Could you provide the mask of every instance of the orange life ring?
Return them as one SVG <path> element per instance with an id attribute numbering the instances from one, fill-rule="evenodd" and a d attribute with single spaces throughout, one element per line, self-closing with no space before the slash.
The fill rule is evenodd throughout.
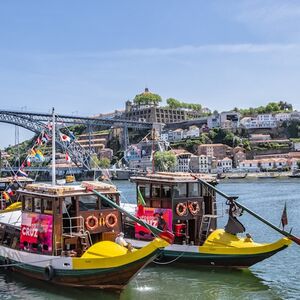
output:
<path id="1" fill-rule="evenodd" d="M 183 203 L 181 202 L 177 204 L 176 207 L 176 212 L 178 216 L 182 216 L 186 215 L 187 211 L 187 207 L 186 203 Z"/>
<path id="2" fill-rule="evenodd" d="M 117 216 L 115 214 L 111 213 L 109 214 L 105 217 L 105 223 L 108 228 L 112 228 L 116 226 L 118 222 Z M 112 219 L 113 221 L 111 222 L 110 220 Z"/>
<path id="3" fill-rule="evenodd" d="M 98 221 L 97 217 L 93 216 L 95 215 L 91 215 L 87 217 L 85 223 L 86 226 L 88 230 L 95 230 L 98 226 Z"/>
<path id="4" fill-rule="evenodd" d="M 189 202 L 188 206 L 189 210 L 192 215 L 196 215 L 198 214 L 200 210 L 200 206 L 198 202 L 196 201 L 192 202 Z"/>

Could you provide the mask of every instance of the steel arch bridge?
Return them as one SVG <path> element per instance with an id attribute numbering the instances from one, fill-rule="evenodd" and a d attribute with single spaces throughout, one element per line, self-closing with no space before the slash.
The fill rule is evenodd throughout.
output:
<path id="1" fill-rule="evenodd" d="M 14 111 L 0 110 L 0 122 L 7 123 L 19 126 L 38 134 L 44 131 L 50 136 L 52 136 L 52 132 L 47 128 L 47 124 L 52 121 L 52 114 L 39 113 Z M 73 125 L 84 125 L 91 129 L 92 126 L 115 127 L 120 127 L 124 129 L 124 135 L 128 137 L 128 133 L 127 132 L 128 128 L 143 129 L 151 129 L 153 125 L 152 123 L 147 123 L 127 120 L 102 118 L 93 118 L 65 115 L 56 115 L 57 122 L 63 123 L 68 126 Z M 60 141 L 58 133 L 56 133 L 57 137 L 56 142 L 58 147 L 68 152 L 72 160 L 78 167 L 82 167 L 89 170 L 91 169 L 90 158 L 90 152 L 83 148 L 79 143 L 75 141 L 67 143 Z"/>

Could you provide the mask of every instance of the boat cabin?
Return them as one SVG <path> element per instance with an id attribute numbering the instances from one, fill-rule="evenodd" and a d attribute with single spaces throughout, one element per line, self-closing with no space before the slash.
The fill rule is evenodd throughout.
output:
<path id="1" fill-rule="evenodd" d="M 94 243 L 105 240 L 114 240 L 116 236 L 121 230 L 121 215 L 118 210 L 110 207 L 99 197 L 92 193 L 86 188 L 91 187 L 115 202 L 119 204 L 119 194 L 114 186 L 100 182 L 84 182 L 80 185 L 64 186 L 53 186 L 46 184 L 28 184 L 24 190 L 17 190 L 22 204 L 22 210 L 17 212 L 11 212 L 14 214 L 19 213 L 19 227 L 15 223 L 5 224 L 0 219 L 1 224 L 0 229 L 0 245 L 8 240 L 3 237 L 8 234 L 12 237 L 5 244 L 12 248 L 13 238 L 19 236 L 19 240 L 15 242 L 21 250 L 49 255 L 79 256 Z"/>
<path id="2" fill-rule="evenodd" d="M 27 183 L 28 184 L 33 182 L 33 179 L 25 177 L 20 177 L 16 176 L 12 177 L 8 177 L 1 177 L 0 180 L 0 190 L 1 194 L 0 203 L 0 210 L 3 210 L 12 203 L 18 201 L 18 198 L 16 192 L 20 187 L 25 187 Z M 8 195 L 9 199 L 5 199 L 5 198 L 3 194 L 4 191 Z"/>
<path id="3" fill-rule="evenodd" d="M 139 177 L 131 177 L 132 181 L 136 183 L 137 195 L 137 202 L 140 203 L 144 200 L 144 207 L 139 206 L 137 213 L 138 217 L 143 219 L 162 230 L 169 230 L 175 232 L 175 244 L 188 244 L 201 245 L 212 230 L 216 229 L 217 222 L 216 196 L 214 191 L 200 183 L 197 177 L 207 181 L 212 184 L 216 183 L 215 179 L 210 176 L 202 174 L 195 174 L 195 176 L 185 173 L 171 173 L 160 172 L 153 174 L 149 174 Z M 147 239 L 151 237 L 148 231 L 140 226 L 135 225 L 134 237 L 138 239 Z"/>

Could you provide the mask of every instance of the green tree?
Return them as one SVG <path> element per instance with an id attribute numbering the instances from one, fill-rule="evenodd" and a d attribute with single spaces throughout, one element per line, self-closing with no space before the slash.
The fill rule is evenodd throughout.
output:
<path id="1" fill-rule="evenodd" d="M 164 152 L 156 152 L 154 155 L 154 163 L 157 170 L 162 171 L 169 171 L 175 167 L 177 162 L 175 154 L 170 151 L 166 151 Z"/>
<path id="2" fill-rule="evenodd" d="M 179 100 L 172 98 L 168 98 L 166 101 L 168 105 L 171 109 L 177 109 L 181 107 L 181 102 Z"/>
<path id="3" fill-rule="evenodd" d="M 92 154 L 90 158 L 90 164 L 91 168 L 94 168 L 95 169 L 99 167 L 99 159 L 96 154 Z"/>
<path id="4" fill-rule="evenodd" d="M 102 157 L 99 161 L 99 166 L 102 168 L 109 168 L 110 166 L 110 160 L 108 158 L 104 157 L 103 159 Z"/>
<path id="5" fill-rule="evenodd" d="M 158 105 L 162 100 L 161 96 L 160 95 L 149 92 L 147 88 L 146 87 L 145 92 L 135 96 L 134 101 L 135 104 L 142 105 Z"/>
<path id="6" fill-rule="evenodd" d="M 103 168 L 105 169 L 110 167 L 110 160 L 107 158 L 103 158 L 99 159 L 96 154 L 93 154 L 91 157 L 91 163 L 90 161 L 91 168 Z"/>

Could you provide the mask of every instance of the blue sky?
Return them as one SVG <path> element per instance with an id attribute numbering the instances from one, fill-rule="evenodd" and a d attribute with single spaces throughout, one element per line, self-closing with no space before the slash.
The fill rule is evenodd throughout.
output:
<path id="1" fill-rule="evenodd" d="M 227 110 L 236 106 L 243 107 L 262 105 L 269 101 L 285 100 L 291 103 L 300 110 L 300 28 L 300 1 L 256 0 L 182 1 L 172 0 L 82 1 L 76 0 L 54 1 L 0 1 L 0 97 L 1 109 L 37 111 L 48 112 L 53 105 L 58 113 L 88 115 L 123 108 L 125 100 L 131 99 L 147 85 L 151 91 L 159 94 L 164 98 L 173 97 L 183 101 L 199 103 L 212 109 Z M 0 124 L 0 147 L 14 142 L 14 129 L 12 125 Z M 21 130 L 21 138 L 31 136 L 29 132 Z"/>

